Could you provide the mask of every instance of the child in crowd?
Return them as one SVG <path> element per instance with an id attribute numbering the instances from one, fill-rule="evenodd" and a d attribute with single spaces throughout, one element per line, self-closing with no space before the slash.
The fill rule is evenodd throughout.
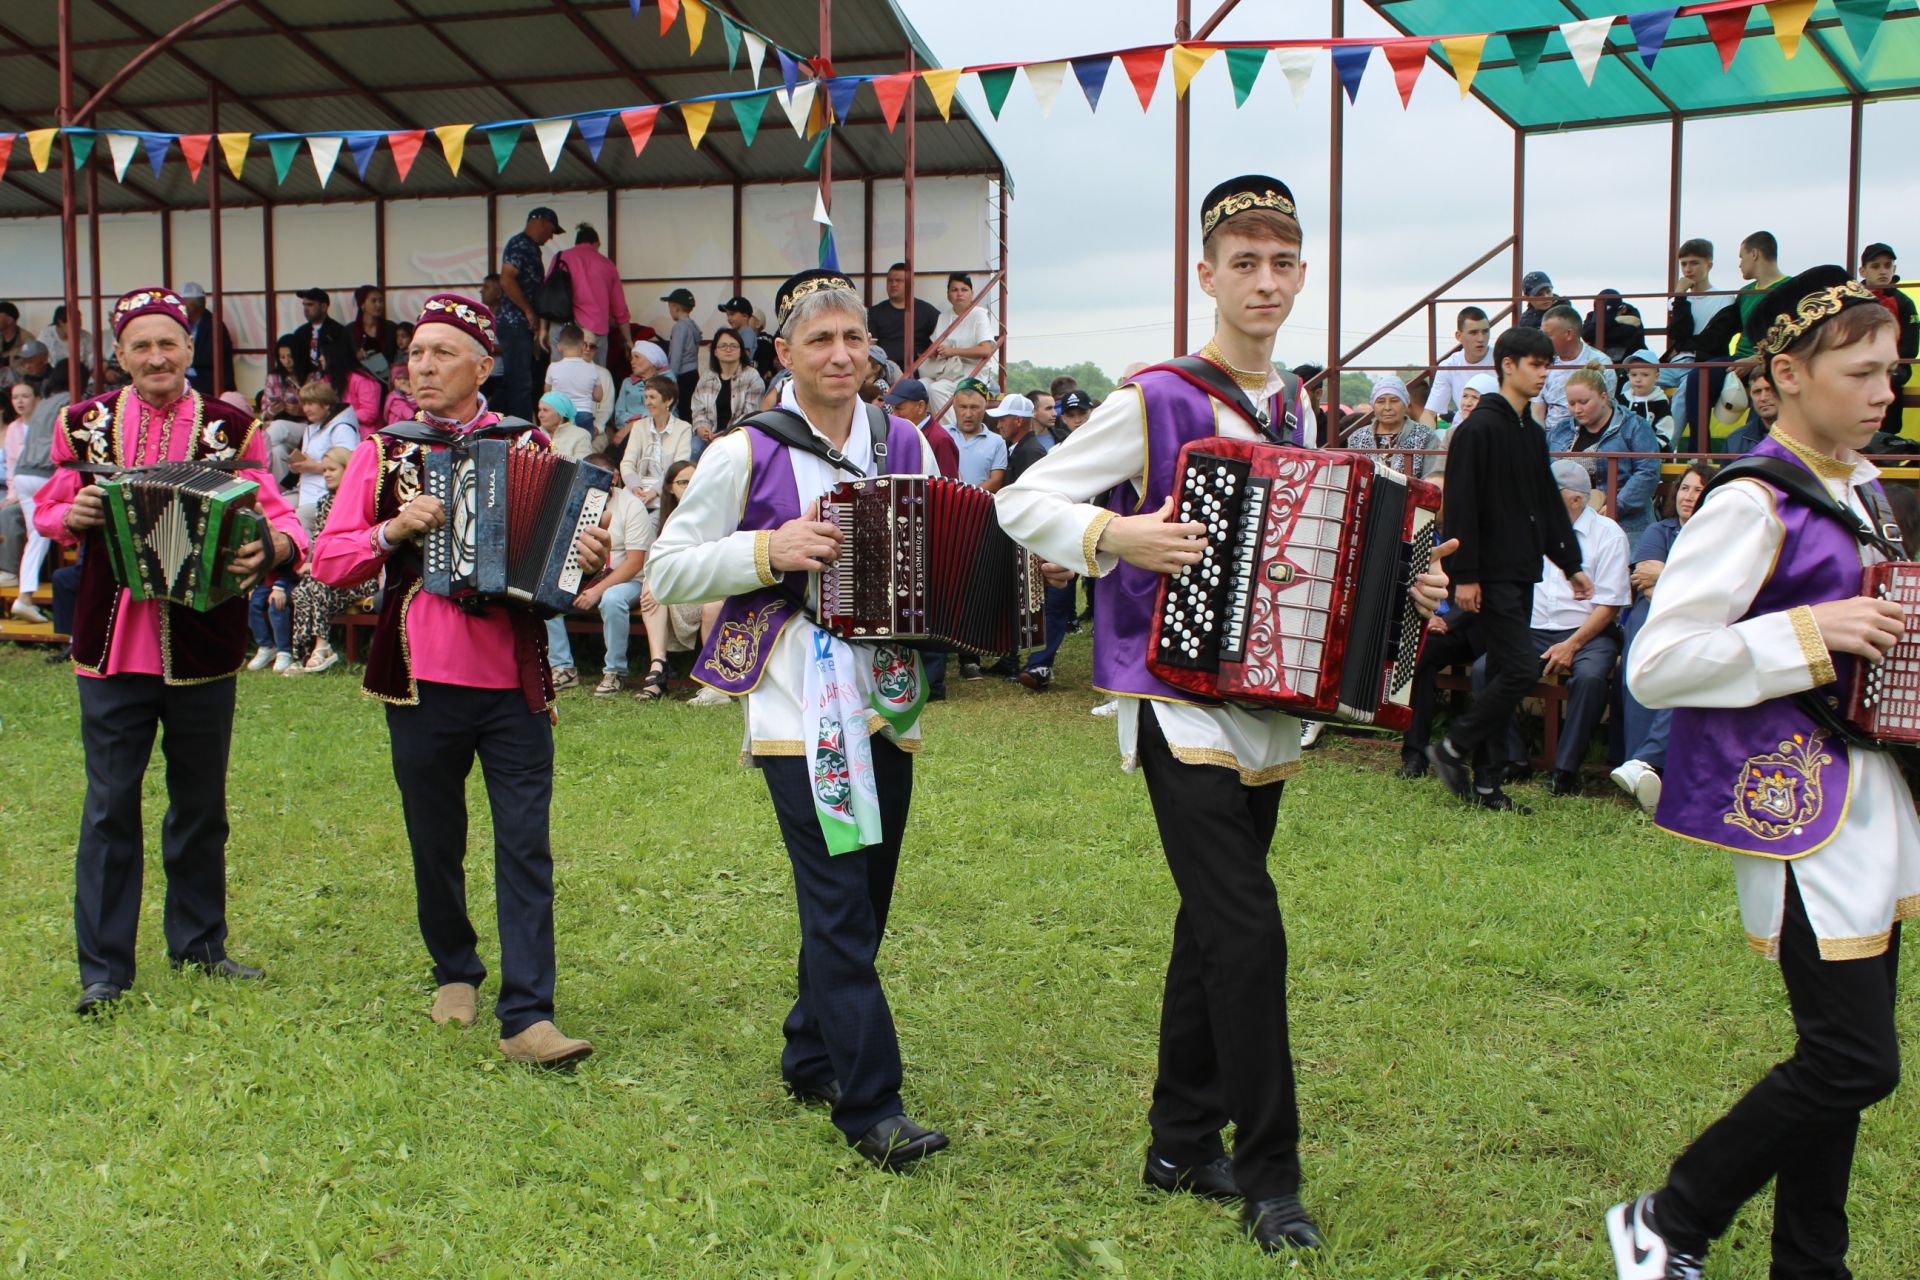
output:
<path id="1" fill-rule="evenodd" d="M 557 358 L 549 366 L 544 390 L 562 394 L 572 402 L 571 422 L 592 434 L 594 405 L 603 397 L 596 367 L 586 356 L 585 333 L 577 324 L 568 324 L 560 329 L 554 348 Z"/>
<path id="2" fill-rule="evenodd" d="M 337 663 L 340 657 L 330 644 L 331 617 L 374 595 L 381 585 L 378 577 L 342 588 L 332 588 L 312 577 L 310 569 L 303 567 L 300 576 L 291 587 L 289 603 L 291 616 L 290 639 L 294 663 L 280 673 L 290 676 L 323 672 Z M 319 507 L 319 526 L 324 527 L 345 470 L 352 457 L 352 450 L 336 446 L 322 456 L 322 473 L 328 490 Z M 406 363 L 395 364 L 394 372 L 405 372 Z"/>
<path id="3" fill-rule="evenodd" d="M 560 456 L 576 460 L 585 459 L 593 447 L 593 436 L 578 420 L 569 397 L 559 391 L 549 390 L 541 398 L 536 407 L 536 424 L 549 435 L 552 442 L 552 451 Z"/>
<path id="4" fill-rule="evenodd" d="M 412 419 L 418 410 L 411 392 L 409 363 L 403 359 L 395 363 L 390 370 L 390 381 L 391 389 L 385 398 L 381 418 L 382 426 Z"/>
<path id="5" fill-rule="evenodd" d="M 1666 388 L 1661 385 L 1657 358 L 1652 351 L 1642 348 L 1626 357 L 1626 384 L 1617 392 L 1617 398 L 1630 411 L 1649 423 L 1664 449 L 1670 450 L 1675 447 L 1675 427 L 1671 401 Z"/>

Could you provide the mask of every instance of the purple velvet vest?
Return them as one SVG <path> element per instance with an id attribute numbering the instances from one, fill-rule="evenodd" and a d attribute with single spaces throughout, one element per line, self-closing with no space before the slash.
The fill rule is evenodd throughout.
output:
<path id="1" fill-rule="evenodd" d="M 801 601 L 779 585 L 728 597 L 691 671 L 695 680 L 736 697 L 750 692 L 760 683 L 768 659 L 780 634 L 802 612 Z M 756 427 L 744 426 L 750 448 L 751 470 L 748 494 L 737 529 L 742 530 L 770 530 L 802 516 L 789 447 Z M 915 475 L 923 470 L 922 438 L 913 425 L 890 415 L 888 430 L 888 471 Z M 855 430 L 866 430 L 865 420 L 857 417 Z"/>
<path id="2" fill-rule="evenodd" d="M 1823 732 L 1813 717 L 1789 696 L 1745 708 L 1725 709 L 1675 708 L 1657 825 L 1673 833 L 1740 853 L 1791 860 L 1817 851 L 1832 839 L 1847 811 L 1851 775 L 1848 745 Z M 1747 614 L 1748 618 L 1857 595 L 1862 581 L 1858 543 L 1836 523 L 1768 485 L 1785 536 L 1774 567 Z M 1853 658 L 1835 654 L 1836 681 L 1813 691 L 1816 697 L 1836 697 L 1850 677 Z M 1805 466 L 1770 437 L 1752 452 Z"/>
<path id="3" fill-rule="evenodd" d="M 1098 580 L 1093 652 L 1093 684 L 1106 693 L 1201 705 L 1218 705 L 1213 701 L 1167 684 L 1151 674 L 1146 664 L 1151 625 L 1162 576 L 1122 561 L 1115 570 Z M 1128 386 L 1142 396 L 1146 439 L 1145 488 L 1137 497 L 1130 482 L 1115 487 L 1100 504 L 1123 517 L 1157 510 L 1173 490 L 1175 466 L 1180 449 L 1189 442 L 1217 435 L 1217 411 L 1225 411 L 1207 390 L 1170 369 L 1151 369 L 1136 376 Z M 1285 422 L 1284 408 L 1276 403 L 1268 407 L 1275 423 Z"/>

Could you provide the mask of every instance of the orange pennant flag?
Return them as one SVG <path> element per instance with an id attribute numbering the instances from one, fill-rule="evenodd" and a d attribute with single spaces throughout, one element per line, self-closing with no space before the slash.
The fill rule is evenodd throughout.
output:
<path id="1" fill-rule="evenodd" d="M 670 29 L 680 10 L 681 5 L 680 0 L 657 0 L 660 14 L 660 34 L 663 38 Z"/>
<path id="2" fill-rule="evenodd" d="M 639 156 L 651 137 L 659 107 L 645 107 L 626 110 L 621 113 L 622 121 L 629 134 L 635 156 Z"/>
<path id="3" fill-rule="evenodd" d="M 197 182 L 212 136 L 208 134 L 179 135 L 178 142 L 187 165 L 191 181 Z"/>
<path id="4" fill-rule="evenodd" d="M 403 182 L 407 179 L 414 161 L 423 145 L 425 129 L 389 133 L 387 138 L 399 179 Z"/>

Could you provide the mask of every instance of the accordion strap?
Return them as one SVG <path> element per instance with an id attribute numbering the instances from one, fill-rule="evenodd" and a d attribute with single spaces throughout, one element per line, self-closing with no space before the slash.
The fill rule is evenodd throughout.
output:
<path id="1" fill-rule="evenodd" d="M 1300 380 L 1290 372 L 1281 374 L 1283 385 L 1279 395 L 1282 410 L 1280 423 L 1276 424 L 1271 413 L 1256 406 L 1241 387 L 1223 370 L 1211 361 L 1198 356 L 1188 355 L 1173 358 L 1151 367 L 1171 371 L 1199 385 L 1215 398 L 1234 408 L 1254 424 L 1265 439 L 1274 444 L 1298 446 L 1302 443 L 1295 409 L 1298 399 Z"/>
<path id="2" fill-rule="evenodd" d="M 1778 458 L 1748 455 L 1724 467 L 1706 484 L 1702 499 L 1723 484 L 1742 478 L 1759 479 L 1782 490 L 1814 510 L 1836 521 L 1863 545 L 1872 547 L 1891 560 L 1902 561 L 1909 559 L 1904 550 L 1889 535 L 1898 535 L 1899 525 L 1882 493 L 1873 485 L 1859 486 L 1856 491 L 1863 503 L 1883 523 L 1884 532 L 1861 520 L 1857 514 L 1834 498 L 1828 489 L 1803 468 Z"/>
<path id="3" fill-rule="evenodd" d="M 471 442 L 488 438 L 509 438 L 527 429 L 524 424 L 497 421 L 479 426 L 463 433 L 450 433 L 416 419 L 409 419 L 383 427 L 377 434 L 392 439 L 404 442 L 444 446 L 463 452 Z"/>
<path id="4" fill-rule="evenodd" d="M 165 467 L 174 467 L 187 463 L 204 469 L 229 473 L 236 473 L 243 469 L 251 469 L 253 465 L 241 459 L 224 459 L 213 461 L 185 459 L 174 461 L 145 464 L 129 467 L 108 463 L 87 463 L 69 462 L 62 465 L 83 475 L 107 477 L 133 476 Z"/>
<path id="5" fill-rule="evenodd" d="M 752 425 L 786 445 L 822 459 L 831 465 L 859 478 L 866 478 L 867 474 L 817 434 L 801 415 L 777 405 L 747 418 L 737 425 Z M 889 474 L 887 441 L 888 414 L 877 405 L 866 404 L 865 409 L 872 446 L 876 474 Z"/>

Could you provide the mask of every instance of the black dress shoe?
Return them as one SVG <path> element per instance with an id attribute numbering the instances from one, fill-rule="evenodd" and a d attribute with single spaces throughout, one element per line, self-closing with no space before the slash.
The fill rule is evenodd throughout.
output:
<path id="1" fill-rule="evenodd" d="M 1240 1200 L 1241 1193 L 1233 1177 L 1230 1159 L 1225 1154 L 1204 1165 L 1184 1166 L 1165 1160 L 1150 1148 L 1147 1154 L 1143 1175 L 1145 1184 L 1167 1193 L 1185 1192 L 1204 1198 L 1223 1201 Z"/>
<path id="2" fill-rule="evenodd" d="M 1463 799 L 1470 799 L 1473 793 L 1470 763 L 1455 753 L 1450 743 L 1444 737 L 1440 742 L 1430 745 L 1426 753 L 1436 774 L 1450 792 Z"/>
<path id="3" fill-rule="evenodd" d="M 947 1147 L 950 1141 L 944 1133 L 919 1126 L 902 1113 L 880 1121 L 852 1142 L 860 1154 L 883 1169 L 896 1170 Z"/>
<path id="4" fill-rule="evenodd" d="M 86 985 L 80 1000 L 76 1006 L 75 1013 L 82 1015 L 92 1015 L 105 1012 L 123 996 L 123 988 L 112 984 L 103 982 Z"/>
<path id="5" fill-rule="evenodd" d="M 1522 785 L 1531 783 L 1534 776 L 1534 771 L 1528 764 L 1508 763 L 1502 773 L 1502 781 L 1509 785 Z"/>
<path id="6" fill-rule="evenodd" d="M 1296 1196 L 1289 1195 L 1256 1202 L 1250 1200 L 1242 1208 L 1242 1222 L 1246 1231 L 1265 1252 L 1274 1253 L 1290 1250 L 1319 1250 L 1324 1244 L 1319 1229 Z"/>
<path id="7" fill-rule="evenodd" d="M 234 980 L 256 980 L 264 977 L 264 970 L 239 964 L 226 956 L 215 962 L 192 957 L 174 957 L 169 961 L 176 970 L 191 968 L 206 975 Z"/>
<path id="8" fill-rule="evenodd" d="M 1558 797 L 1578 794 L 1581 788 L 1577 773 L 1569 771 L 1555 770 L 1548 786 L 1549 794 Z"/>
<path id="9" fill-rule="evenodd" d="M 830 1107 L 837 1105 L 843 1095 L 837 1080 L 830 1080 L 820 1083 L 801 1083 L 790 1079 L 785 1081 L 787 1090 L 794 1100 L 804 1105 L 822 1105 Z"/>
<path id="10" fill-rule="evenodd" d="M 1518 803 L 1502 791 L 1496 789 L 1491 792 L 1475 792 L 1472 802 L 1475 807 L 1496 812 L 1508 812 L 1523 816 L 1531 815 L 1532 811 L 1530 807 Z"/>
<path id="11" fill-rule="evenodd" d="M 1396 777 L 1409 780 L 1419 779 L 1429 771 L 1426 756 L 1410 753 L 1403 755 L 1402 763 L 1396 772 Z"/>

